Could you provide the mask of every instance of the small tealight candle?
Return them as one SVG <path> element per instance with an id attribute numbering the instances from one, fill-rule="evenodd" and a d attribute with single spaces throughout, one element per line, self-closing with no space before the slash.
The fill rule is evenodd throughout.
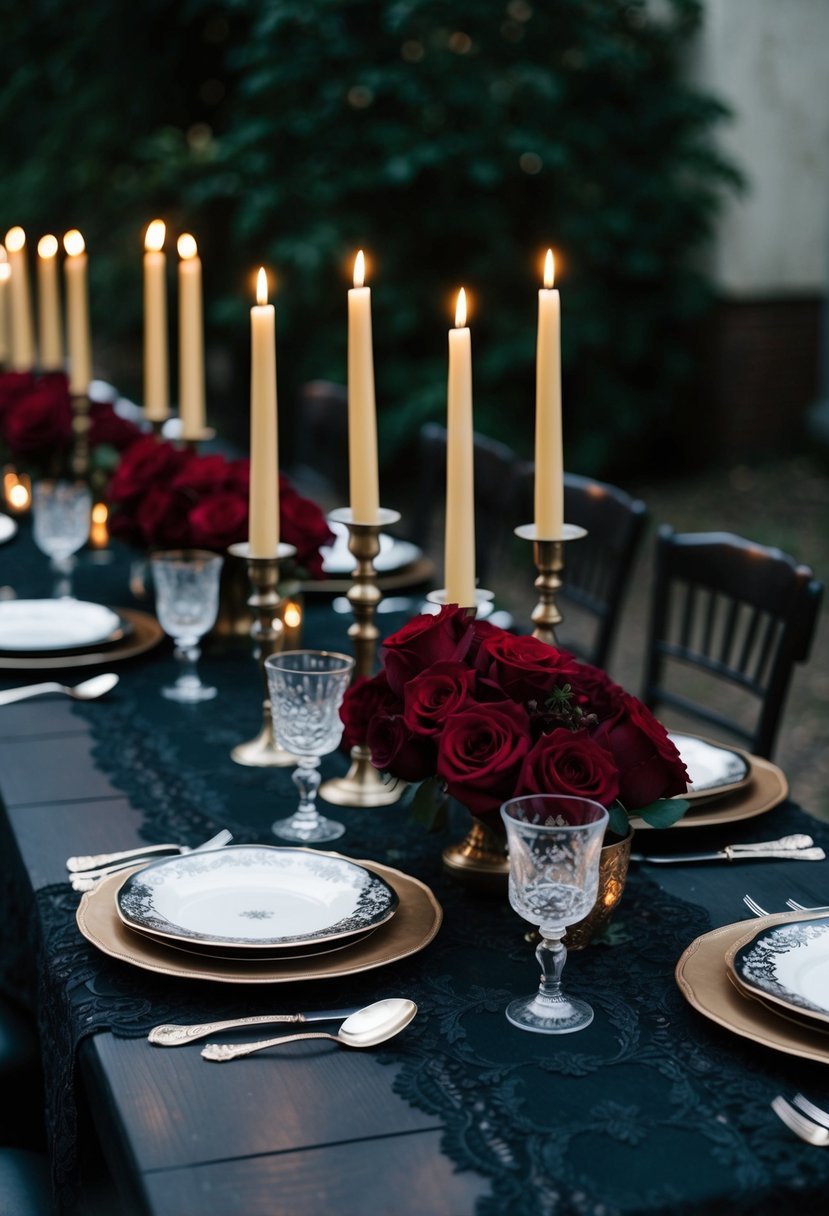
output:
<path id="1" fill-rule="evenodd" d="M 109 537 L 107 524 L 108 518 L 108 509 L 105 503 L 99 502 L 92 507 L 89 537 L 89 547 L 96 549 L 103 549 L 108 545 Z"/>
<path id="2" fill-rule="evenodd" d="M 27 474 L 18 475 L 14 469 L 9 468 L 3 473 L 3 496 L 6 506 L 11 514 L 18 515 L 24 514 L 30 509 L 32 500 L 31 481 Z"/>
<path id="3" fill-rule="evenodd" d="M 303 616 L 301 604 L 296 600 L 287 598 L 282 604 L 283 638 L 283 649 L 288 650 L 300 648 L 301 640 Z"/>

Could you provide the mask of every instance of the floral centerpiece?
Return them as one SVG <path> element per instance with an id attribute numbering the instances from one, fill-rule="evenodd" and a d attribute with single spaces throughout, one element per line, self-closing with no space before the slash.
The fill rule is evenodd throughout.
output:
<path id="1" fill-rule="evenodd" d="M 36 476 L 57 477 L 65 473 L 73 439 L 72 406 L 67 376 L 61 372 L 50 372 L 37 376 L 31 372 L 0 374 L 0 447 L 4 459 L 13 463 L 18 469 Z M 111 402 L 91 397 L 89 418 L 90 478 L 94 489 L 102 490 L 125 451 L 143 436 L 139 427 L 116 413 Z"/>
<path id="2" fill-rule="evenodd" d="M 444 606 L 438 615 L 418 615 L 383 643 L 381 673 L 353 685 L 342 704 L 343 745 L 367 744 L 375 767 L 394 778 L 417 784 L 421 812 L 444 794 L 455 798 L 488 827 L 501 833 L 500 804 L 524 793 L 557 793 L 594 799 L 610 811 L 609 831 L 626 836 L 629 816 L 634 813 L 654 826 L 665 827 L 680 818 L 688 803 L 674 797 L 687 791 L 687 770 L 665 729 L 644 705 L 600 670 L 531 637 L 517 637 L 484 621 L 473 620 L 458 606 Z"/>
<path id="3" fill-rule="evenodd" d="M 150 436 L 143 436 L 126 451 L 109 484 L 108 499 L 111 506 L 110 534 L 141 549 L 202 548 L 223 552 L 232 544 L 247 540 L 248 524 L 250 465 L 249 459 L 230 460 L 219 454 L 201 455 Z M 282 540 L 296 547 L 296 565 L 313 577 L 322 577 L 321 546 L 332 543 L 334 538 L 318 505 L 300 495 L 280 474 L 280 516 Z"/>

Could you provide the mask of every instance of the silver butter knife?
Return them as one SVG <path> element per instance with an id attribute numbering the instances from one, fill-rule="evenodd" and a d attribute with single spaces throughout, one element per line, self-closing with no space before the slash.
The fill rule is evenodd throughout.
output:
<path id="1" fill-rule="evenodd" d="M 167 1047 L 180 1046 L 223 1030 L 236 1029 L 251 1026 L 278 1024 L 300 1024 L 316 1022 L 342 1020 L 359 1011 L 360 1006 L 351 1008 L 285 1015 L 261 1015 L 208 1023 L 184 1025 L 166 1024 L 154 1027 L 148 1034 L 148 1041 L 155 1045 Z"/>
<path id="2" fill-rule="evenodd" d="M 812 837 L 802 834 L 793 834 L 774 841 L 729 845 L 718 851 L 664 855 L 653 855 L 631 854 L 631 860 L 651 864 L 671 864 L 694 863 L 712 861 L 738 861 L 769 858 L 816 861 L 825 860 L 826 854 L 821 847 L 815 846 Z"/>

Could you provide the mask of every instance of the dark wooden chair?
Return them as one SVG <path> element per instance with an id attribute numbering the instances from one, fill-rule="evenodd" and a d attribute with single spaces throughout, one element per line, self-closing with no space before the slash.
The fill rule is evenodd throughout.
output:
<path id="1" fill-rule="evenodd" d="M 587 536 L 565 546 L 564 586 L 560 594 L 564 620 L 561 630 L 561 644 L 582 658 L 602 668 L 606 667 L 618 625 L 623 601 L 647 519 L 646 505 L 613 485 L 575 474 L 564 472 L 564 515 L 566 522 L 586 528 Z M 515 470 L 512 513 L 516 525 L 533 522 L 534 466 L 532 462 L 522 462 Z M 568 604 L 576 607 L 586 626 L 575 635 L 576 622 L 568 619 Z"/>
<path id="2" fill-rule="evenodd" d="M 503 554 L 511 525 L 508 514 L 509 494 L 517 459 L 510 446 L 476 432 L 473 441 L 476 562 L 476 573 L 480 587 L 488 587 L 487 578 Z M 431 422 L 423 425 L 419 434 L 416 500 L 413 511 L 411 534 L 418 544 L 443 553 L 443 538 L 435 533 L 443 527 L 446 478 L 447 431 L 444 426 Z"/>
<path id="3" fill-rule="evenodd" d="M 347 506 L 349 502 L 348 428 L 348 399 L 346 386 L 334 382 L 315 380 L 303 384 L 299 391 L 295 440 L 295 456 L 288 473 L 298 488 L 321 500 L 326 508 Z"/>
<path id="4" fill-rule="evenodd" d="M 771 757 L 794 665 L 808 658 L 823 590 L 810 569 L 782 552 L 727 533 L 677 534 L 663 526 L 657 538 L 652 617 L 648 639 L 643 699 L 652 708 L 666 706 L 737 737 L 756 755 Z M 754 721 L 747 727 L 743 705 L 741 717 L 733 716 L 723 681 L 748 701 Z M 704 673 L 705 686 L 716 690 L 703 698 L 696 687 L 689 691 L 691 681 L 700 673 Z M 668 680 L 679 676 L 682 667 L 682 692 L 668 687 Z"/>

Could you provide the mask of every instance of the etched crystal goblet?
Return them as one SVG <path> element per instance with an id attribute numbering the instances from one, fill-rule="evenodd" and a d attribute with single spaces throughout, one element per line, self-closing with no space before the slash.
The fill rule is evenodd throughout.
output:
<path id="1" fill-rule="evenodd" d="M 86 542 L 89 534 L 92 502 L 89 487 L 84 484 L 64 481 L 40 481 L 35 484 L 33 492 L 33 536 L 38 548 L 51 559 L 51 566 L 58 576 L 54 589 L 55 597 L 72 596 L 72 575 L 75 561 L 74 555 Z"/>
<path id="2" fill-rule="evenodd" d="M 355 659 L 340 653 L 312 650 L 295 650 L 269 656 L 265 661 L 270 697 L 274 734 L 278 744 L 300 761 L 292 776 L 300 795 L 299 807 L 290 818 L 276 821 L 271 828 L 279 838 L 305 843 L 337 839 L 345 830 L 344 824 L 320 816 L 316 804 L 316 795 L 320 783 L 319 764 L 322 756 L 334 751 L 339 744 L 343 729 L 339 709 L 351 680 Z"/>
<path id="3" fill-rule="evenodd" d="M 180 665 L 180 674 L 174 684 L 160 690 L 166 698 L 185 703 L 195 703 L 214 698 L 217 694 L 217 689 L 202 682 L 197 670 L 197 663 L 200 656 L 199 641 L 215 623 L 218 614 L 220 578 L 223 558 L 209 551 L 199 550 L 173 550 L 152 555 L 151 564 L 156 594 L 156 612 L 162 628 L 174 641 L 176 658 Z"/>
<path id="4" fill-rule="evenodd" d="M 567 928 L 588 915 L 597 898 L 601 849 L 608 816 L 606 809 L 592 800 L 576 797 L 543 794 L 519 797 L 506 802 L 500 810 L 507 832 L 509 859 L 509 899 L 514 911 L 539 929 L 541 939 L 535 953 L 542 972 L 538 992 L 511 1002 L 506 1011 L 507 1020 L 521 1029 L 541 1033 L 568 1033 L 583 1029 L 593 1021 L 593 1009 L 585 1001 L 567 996 L 562 990 L 561 977 L 567 953 L 562 941 Z"/>

